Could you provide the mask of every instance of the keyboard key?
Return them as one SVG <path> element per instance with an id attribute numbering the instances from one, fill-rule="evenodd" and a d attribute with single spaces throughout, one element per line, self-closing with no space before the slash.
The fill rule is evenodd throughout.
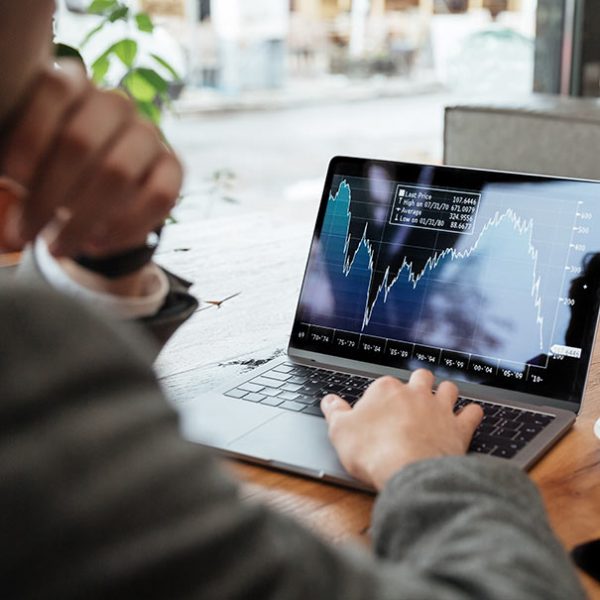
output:
<path id="1" fill-rule="evenodd" d="M 248 392 L 260 392 L 263 388 L 264 386 L 259 385 L 252 383 L 246 383 L 244 384 L 239 386 L 238 389 L 247 391 Z"/>
<path id="2" fill-rule="evenodd" d="M 240 399 L 244 398 L 248 392 L 244 390 L 234 389 L 227 392 L 226 391 L 225 396 Z"/>
<path id="3" fill-rule="evenodd" d="M 521 429 L 518 433 L 517 437 L 515 439 L 519 441 L 523 441 L 527 442 L 532 440 L 539 432 L 542 428 L 530 426 L 526 426 Z"/>
<path id="4" fill-rule="evenodd" d="M 490 455 L 505 458 L 511 458 L 516 455 L 517 451 L 518 450 L 510 448 L 504 447 L 497 447 Z"/>
<path id="5" fill-rule="evenodd" d="M 289 383 L 286 383 L 282 385 L 281 389 L 285 391 L 294 392 L 296 392 L 301 389 L 302 386 Z"/>
<path id="6" fill-rule="evenodd" d="M 554 419 L 554 417 L 547 415 L 535 415 L 535 417 L 530 421 L 531 425 L 536 426 L 543 428 L 550 424 Z"/>
<path id="7" fill-rule="evenodd" d="M 494 425 L 487 424 L 486 422 L 482 422 L 482 423 L 477 429 L 477 431 L 483 434 L 490 434 L 498 428 Z"/>
<path id="8" fill-rule="evenodd" d="M 296 375 L 301 376 L 306 376 L 310 374 L 311 374 L 312 370 L 308 367 L 300 366 L 295 366 L 292 372 Z"/>
<path id="9" fill-rule="evenodd" d="M 277 381 L 273 379 L 269 379 L 269 378 L 261 376 L 251 380 L 251 383 L 261 386 L 275 387 L 276 388 L 284 385 L 284 382 Z"/>
<path id="10" fill-rule="evenodd" d="M 517 451 L 523 448 L 526 444 L 525 442 L 520 441 L 516 440 L 512 440 L 503 447 L 513 449 Z"/>
<path id="11" fill-rule="evenodd" d="M 296 400 L 299 396 L 299 393 L 288 392 L 284 391 L 278 396 L 280 399 L 294 401 L 292 400 Z"/>
<path id="12" fill-rule="evenodd" d="M 244 401 L 245 400 L 253 402 L 258 402 L 262 401 L 265 397 L 264 395 L 256 393 L 249 393 L 244 397 Z"/>
<path id="13" fill-rule="evenodd" d="M 330 385 L 343 384 L 348 381 L 349 377 L 347 376 L 343 376 L 338 374 L 334 374 L 327 379 L 327 384 Z"/>
<path id="14" fill-rule="evenodd" d="M 299 391 L 302 393 L 309 394 L 315 394 L 319 392 L 322 388 L 322 386 L 320 383 L 316 384 L 312 384 L 310 383 L 302 386 Z"/>
<path id="15" fill-rule="evenodd" d="M 280 389 L 272 388 L 265 388 L 261 390 L 261 394 L 271 397 L 275 397 L 282 393 Z"/>
<path id="16" fill-rule="evenodd" d="M 517 410 L 519 409 L 509 408 L 503 407 L 497 414 L 503 418 L 507 420 L 512 420 L 519 416 L 523 411 Z"/>
<path id="17" fill-rule="evenodd" d="M 528 412 L 524 412 L 518 416 L 516 420 L 524 424 L 542 427 L 546 426 L 553 421 L 554 417 L 550 415 L 546 415 L 535 413 Z"/>
<path id="18" fill-rule="evenodd" d="M 289 401 L 285 401 L 279 406 L 280 408 L 296 412 L 299 412 L 303 410 L 306 406 L 303 404 L 297 402 Z"/>
<path id="19" fill-rule="evenodd" d="M 279 406 L 279 405 L 284 401 L 280 399 L 275 397 L 265 397 L 261 402 L 261 404 L 270 406 L 275 407 Z"/>
<path id="20" fill-rule="evenodd" d="M 291 376 L 290 374 L 280 373 L 273 371 L 269 371 L 265 373 L 261 376 L 280 381 L 285 381 L 289 380 Z"/>
<path id="21" fill-rule="evenodd" d="M 303 385 L 307 382 L 307 377 L 294 375 L 288 381 L 288 383 L 299 385 Z"/>
<path id="22" fill-rule="evenodd" d="M 506 428 L 497 428 L 493 433 L 493 437 L 500 438 L 510 439 L 514 439 L 518 431 L 514 429 Z"/>
<path id="23" fill-rule="evenodd" d="M 504 419 L 500 421 L 499 426 L 503 428 L 512 429 L 516 431 L 517 430 L 521 429 L 524 423 L 515 419 L 511 420 L 506 420 Z"/>
<path id="24" fill-rule="evenodd" d="M 327 384 L 321 388 L 320 392 L 322 396 L 329 394 L 336 394 L 340 392 L 345 389 L 346 389 L 344 385 L 338 384 Z"/>
<path id="25" fill-rule="evenodd" d="M 309 406 L 305 408 L 304 407 L 303 413 L 320 417 L 324 417 L 323 413 L 318 405 L 314 406 Z"/>
<path id="26" fill-rule="evenodd" d="M 362 391 L 346 388 L 337 393 L 340 397 L 348 401 L 354 400 L 355 401 L 359 399 L 362 395 Z"/>
<path id="27" fill-rule="evenodd" d="M 273 371 L 283 373 L 289 373 L 293 371 L 294 367 L 286 364 L 282 364 L 274 368 Z"/>
<path id="28" fill-rule="evenodd" d="M 302 404 L 308 405 L 312 405 L 316 403 L 318 404 L 321 400 L 319 398 L 314 396 L 298 395 L 295 400 L 297 402 L 304 403 Z"/>
<path id="29" fill-rule="evenodd" d="M 473 452 L 488 454 L 495 450 L 498 445 L 494 439 L 490 435 L 480 434 L 476 432 L 476 433 L 471 443 L 469 450 Z"/>

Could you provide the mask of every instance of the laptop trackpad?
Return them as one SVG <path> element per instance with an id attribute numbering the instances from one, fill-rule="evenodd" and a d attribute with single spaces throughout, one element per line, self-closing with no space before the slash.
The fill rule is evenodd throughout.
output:
<path id="1" fill-rule="evenodd" d="M 281 411 L 280 415 L 231 443 L 228 447 L 232 451 L 258 458 L 292 468 L 296 467 L 302 470 L 306 470 L 317 476 L 322 472 L 346 479 L 350 478 L 340 463 L 334 450 L 329 441 L 326 423 L 322 418 Z"/>

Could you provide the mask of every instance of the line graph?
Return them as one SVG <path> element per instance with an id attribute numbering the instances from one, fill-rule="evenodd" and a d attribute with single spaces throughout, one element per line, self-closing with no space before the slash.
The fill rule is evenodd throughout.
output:
<path id="1" fill-rule="evenodd" d="M 384 292 L 383 302 L 387 301 L 388 295 L 398 280 L 404 275 L 415 289 L 425 274 L 434 270 L 447 258 L 453 261 L 466 259 L 476 252 L 489 229 L 501 225 L 505 220 L 510 223 L 517 234 L 527 236 L 528 252 L 532 265 L 531 297 L 536 313 L 536 323 L 539 327 L 539 343 L 540 351 L 544 346 L 544 318 L 542 312 L 542 298 L 540 292 L 541 278 L 538 272 L 538 252 L 532 241 L 534 225 L 533 219 L 522 219 L 511 207 L 502 213 L 498 211 L 486 222 L 473 244 L 467 249 L 460 251 L 451 246 L 434 252 L 420 269 L 415 269 L 415 263 L 404 256 L 399 269 L 393 275 L 390 264 L 386 266 L 380 283 L 376 284 L 375 294 L 368 294 L 365 305 L 362 329 L 368 326 L 374 307 L 382 291 Z M 344 260 L 343 273 L 347 277 L 350 273 L 358 253 L 363 246 L 369 254 L 369 268 L 371 275 L 369 286 L 369 293 L 374 282 L 375 264 L 375 251 L 372 241 L 368 238 L 369 220 L 365 223 L 362 235 L 353 253 L 349 252 L 352 235 L 350 229 L 352 218 L 352 190 L 347 182 L 343 181 L 340 185 L 336 196 L 330 195 L 330 202 L 341 201 L 348 205 L 346 211 L 348 221 L 344 247 Z"/>
<path id="2" fill-rule="evenodd" d="M 511 208 L 496 212 L 484 225 L 471 245 L 467 249 L 457 250 L 453 245 L 440 250 L 431 249 L 425 260 L 421 258 L 420 263 L 406 255 L 401 256 L 399 265 L 394 266 L 377 259 L 381 257 L 379 250 L 384 241 L 385 235 L 379 232 L 374 242 L 368 234 L 373 221 L 366 220 L 359 235 L 353 235 L 351 228 L 353 218 L 352 209 L 352 191 L 350 185 L 345 180 L 340 183 L 337 193 L 330 195 L 329 201 L 339 203 L 344 207 L 346 219 L 346 230 L 344 240 L 343 274 L 347 277 L 351 274 L 356 258 L 363 247 L 368 254 L 368 269 L 370 276 L 362 323 L 362 331 L 368 326 L 377 302 L 386 302 L 391 291 L 401 278 L 405 278 L 415 290 L 425 275 L 434 271 L 446 260 L 457 261 L 468 259 L 477 251 L 490 229 L 496 228 L 505 223 L 509 223 L 516 235 L 525 237 L 527 241 L 527 252 L 531 265 L 531 281 L 530 294 L 539 333 L 539 349 L 544 349 L 544 321 L 541 290 L 541 277 L 538 271 L 538 262 L 539 254 L 533 242 L 534 219 L 523 219 Z"/>

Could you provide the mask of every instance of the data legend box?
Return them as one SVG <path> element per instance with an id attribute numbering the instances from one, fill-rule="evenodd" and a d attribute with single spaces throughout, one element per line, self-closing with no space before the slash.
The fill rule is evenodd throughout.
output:
<path id="1" fill-rule="evenodd" d="M 480 193 L 421 186 L 399 184 L 396 189 L 395 196 L 389 223 L 393 225 L 404 226 L 466 234 L 471 235 L 474 231 L 481 195 Z"/>

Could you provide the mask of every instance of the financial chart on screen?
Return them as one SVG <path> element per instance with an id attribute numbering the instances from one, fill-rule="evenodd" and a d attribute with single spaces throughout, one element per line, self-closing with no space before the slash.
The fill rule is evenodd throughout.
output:
<path id="1" fill-rule="evenodd" d="M 555 377 L 568 375 L 584 359 L 586 335 L 580 322 L 590 320 L 590 306 L 596 301 L 595 255 L 600 237 L 593 224 L 598 186 L 582 182 L 562 180 L 500 180 L 482 184 L 446 185 L 437 176 L 403 180 L 375 168 L 367 177 L 337 173 L 332 177 L 319 229 L 313 245 L 292 339 L 298 347 L 364 361 L 411 369 L 421 366 L 461 379 L 530 391 L 552 385 Z"/>

